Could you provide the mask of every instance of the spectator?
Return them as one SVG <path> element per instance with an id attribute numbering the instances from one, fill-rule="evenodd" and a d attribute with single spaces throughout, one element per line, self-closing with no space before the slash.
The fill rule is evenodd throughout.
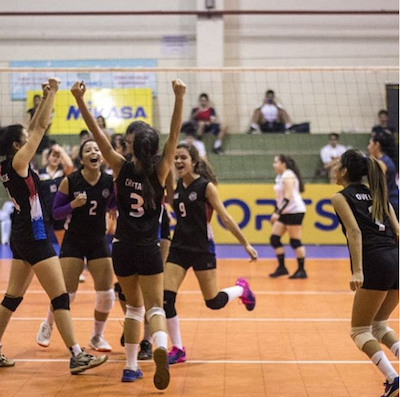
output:
<path id="1" fill-rule="evenodd" d="M 268 90 L 265 95 L 265 97 L 262 105 L 254 111 L 251 123 L 251 127 L 247 132 L 251 134 L 260 131 L 263 133 L 282 133 L 291 127 L 290 119 L 287 113 L 283 108 L 281 104 L 276 102 L 275 98 L 275 94 L 273 90 Z"/>
<path id="2" fill-rule="evenodd" d="M 79 134 L 80 144 L 78 145 L 74 145 L 71 150 L 71 158 L 73 162 L 74 166 L 74 170 L 78 169 L 81 166 L 79 154 L 80 146 L 85 142 L 88 140 L 93 138 L 92 133 L 87 130 L 83 129 Z"/>
<path id="3" fill-rule="evenodd" d="M 193 128 L 191 132 L 188 128 L 188 130 L 186 130 L 186 138 L 179 143 L 184 143 L 188 145 L 193 145 L 197 150 L 199 154 L 199 157 L 203 160 L 207 160 L 207 155 L 205 145 L 201 140 L 197 139 L 196 132 Z"/>
<path id="4" fill-rule="evenodd" d="M 375 125 L 372 129 L 372 132 L 375 133 L 384 132 L 394 136 L 395 130 L 394 128 L 389 126 L 388 123 L 389 115 L 387 110 L 382 109 L 378 112 L 378 116 L 379 124 Z"/>
<path id="5" fill-rule="evenodd" d="M 322 159 L 324 169 L 328 172 L 329 176 L 330 183 L 336 184 L 336 179 L 333 173 L 333 168 L 337 161 L 343 153 L 347 151 L 346 147 L 338 143 L 339 141 L 339 134 L 335 133 L 330 133 L 328 138 L 330 143 L 321 148 L 320 153 L 321 161 Z"/>
<path id="6" fill-rule="evenodd" d="M 41 96 L 39 95 L 34 95 L 33 100 L 33 107 L 29 109 L 28 108 L 27 115 L 27 123 L 28 125 L 33 116 L 39 105 L 41 100 Z"/>
<path id="7" fill-rule="evenodd" d="M 106 121 L 104 117 L 100 115 L 96 119 L 99 126 L 102 130 L 107 136 L 111 141 L 111 138 L 114 133 L 113 129 L 107 128 Z"/>
<path id="8" fill-rule="evenodd" d="M 214 143 L 213 150 L 214 154 L 222 154 L 222 147 L 223 139 L 227 132 L 227 127 L 222 125 L 217 122 L 217 117 L 216 112 L 214 108 L 210 106 L 209 98 L 206 93 L 202 93 L 199 97 L 199 106 L 193 109 L 191 115 L 191 120 L 183 125 L 183 132 L 187 128 L 193 128 L 194 126 L 198 138 L 200 141 L 205 133 L 210 133 L 216 136 L 216 139 Z"/>

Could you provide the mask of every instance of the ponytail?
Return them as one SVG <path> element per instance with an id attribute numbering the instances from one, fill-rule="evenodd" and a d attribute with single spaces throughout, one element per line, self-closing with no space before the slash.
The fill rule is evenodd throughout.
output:
<path id="1" fill-rule="evenodd" d="M 388 200 L 388 192 L 386 182 L 386 177 L 378 161 L 375 158 L 371 157 L 369 158 L 365 158 L 365 161 L 367 161 L 367 174 L 372 200 L 372 206 L 371 213 L 373 218 L 381 222 L 389 215 Z"/>
<path id="2" fill-rule="evenodd" d="M 158 151 L 158 145 L 159 141 L 158 134 L 150 127 L 148 128 L 139 130 L 135 135 L 134 145 L 133 148 L 135 157 L 139 160 L 142 167 L 142 172 L 143 180 L 142 184 L 144 203 L 144 207 L 154 209 L 156 208 L 155 201 L 155 190 L 149 178 L 154 172 L 154 158 Z"/>

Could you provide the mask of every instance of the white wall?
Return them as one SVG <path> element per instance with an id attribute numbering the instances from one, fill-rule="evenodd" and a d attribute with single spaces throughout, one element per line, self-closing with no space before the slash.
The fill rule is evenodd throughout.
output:
<path id="1" fill-rule="evenodd" d="M 224 21 L 224 66 L 397 66 L 399 58 L 398 35 L 398 16 L 225 16 Z M 197 18 L 193 16 L 120 16 L 100 17 L 84 16 L 80 17 L 0 17 L 0 66 L 7 66 L 10 60 L 119 59 L 156 58 L 160 66 L 196 66 L 196 44 Z M 363 129 L 374 122 L 375 112 L 384 105 L 384 81 L 379 85 L 373 84 L 353 110 L 354 119 L 343 125 L 333 112 L 329 116 L 329 106 L 322 111 L 314 106 L 298 106 L 299 101 L 308 100 L 299 94 L 300 81 L 287 81 L 286 77 L 257 76 L 227 77 L 221 84 L 221 78 L 204 75 L 198 78 L 191 75 L 187 77 L 190 82 L 186 111 L 195 104 L 199 91 L 208 91 L 214 99 L 217 109 L 233 133 L 247 129 L 252 108 L 259 104 L 265 89 L 271 88 L 275 90 L 296 122 L 311 120 L 314 132 L 328 132 L 332 129 Z M 49 1 L 44 0 L 0 1 L 0 11 L 98 11 L 147 10 L 196 10 L 197 1 L 179 0 L 162 1 L 90 0 Z M 398 2 L 394 0 L 338 0 L 334 1 L 318 0 L 295 1 L 289 0 L 224 0 L 224 9 L 315 10 L 398 10 Z M 8 101 L 8 76 L 0 76 L 1 119 L 3 124 L 20 120 L 24 113 L 24 104 Z M 166 53 L 163 49 L 162 38 L 166 35 L 185 35 L 189 43 L 183 54 Z M 317 74 L 309 76 L 309 84 L 318 95 L 313 99 L 314 103 L 325 99 L 324 83 Z M 159 104 L 159 128 L 164 132 L 168 129 L 169 107 Z M 347 108 L 355 103 L 350 91 L 348 95 L 342 95 L 340 107 Z M 296 93 L 292 92 L 297 83 Z"/>

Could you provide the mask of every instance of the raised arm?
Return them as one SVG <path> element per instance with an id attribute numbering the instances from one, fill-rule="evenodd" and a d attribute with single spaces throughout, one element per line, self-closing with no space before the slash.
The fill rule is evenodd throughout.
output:
<path id="1" fill-rule="evenodd" d="M 182 123 L 183 99 L 185 94 L 186 86 L 181 80 L 177 79 L 172 82 L 172 84 L 175 96 L 175 103 L 170 128 L 170 132 L 164 147 L 162 158 L 157 167 L 158 178 L 161 185 L 164 185 L 167 177 L 171 169 L 173 162 L 178 141 Z"/>
<path id="2" fill-rule="evenodd" d="M 350 288 L 354 291 L 362 287 L 364 280 L 362 262 L 362 235 L 357 222 L 349 205 L 343 195 L 338 192 L 331 200 L 333 206 L 336 212 L 342 221 L 346 230 L 347 237 L 351 260 L 353 273 L 350 283 Z"/>
<path id="3" fill-rule="evenodd" d="M 67 153 L 63 147 L 57 144 L 52 147 L 52 150 L 58 151 L 60 153 L 61 161 L 64 173 L 66 176 L 70 174 L 73 170 L 74 166 L 71 158 Z"/>
<path id="4" fill-rule="evenodd" d="M 30 162 L 34 156 L 47 128 L 49 124 L 52 110 L 55 98 L 60 82 L 60 80 L 56 78 L 50 78 L 46 84 L 42 85 L 43 91 L 43 98 L 35 114 L 37 113 L 37 117 L 32 126 L 29 138 L 25 144 L 18 150 L 13 159 L 13 167 L 20 177 L 26 177 L 28 173 L 28 167 Z"/>
<path id="5" fill-rule="evenodd" d="M 242 233 L 238 225 L 229 214 L 223 204 L 219 198 L 217 190 L 214 184 L 210 182 L 207 186 L 206 191 L 206 198 L 213 208 L 217 213 L 225 227 L 234 235 L 239 242 L 244 248 L 250 257 L 252 262 L 253 261 L 257 260 L 258 255 L 257 252 L 247 240 Z"/>
<path id="6" fill-rule="evenodd" d="M 114 150 L 108 137 L 98 125 L 98 124 L 89 110 L 84 100 L 84 95 L 86 91 L 86 87 L 83 81 L 74 83 L 74 84 L 71 88 L 71 92 L 75 98 L 84 120 L 88 128 L 92 133 L 106 162 L 109 164 L 114 173 L 115 178 L 117 178 L 122 166 L 125 161 L 125 158 Z"/>

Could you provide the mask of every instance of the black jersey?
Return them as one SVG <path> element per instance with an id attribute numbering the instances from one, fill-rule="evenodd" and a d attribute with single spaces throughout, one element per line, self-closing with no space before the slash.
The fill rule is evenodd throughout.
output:
<path id="1" fill-rule="evenodd" d="M 372 198 L 368 187 L 361 184 L 357 184 L 355 185 L 350 185 L 341 191 L 340 192 L 346 199 L 354 215 L 362 234 L 362 247 L 364 256 L 369 253 L 396 247 L 397 245 L 395 241 L 394 234 L 391 228 L 388 216 L 380 223 L 372 219 L 371 211 L 372 203 Z M 342 226 L 343 232 L 346 237 L 346 230 L 340 217 L 338 217 Z"/>
<path id="2" fill-rule="evenodd" d="M 70 201 L 74 200 L 80 193 L 86 192 L 87 198 L 86 204 L 73 210 L 67 222 L 67 234 L 78 235 L 84 238 L 96 238 L 104 236 L 106 228 L 106 224 L 105 217 L 108 203 L 114 193 L 113 182 L 113 177 L 101 171 L 101 175 L 97 183 L 93 186 L 86 181 L 82 174 L 81 169 L 68 176 L 69 190 L 69 197 Z"/>
<path id="3" fill-rule="evenodd" d="M 22 242 L 34 241 L 47 239 L 47 233 L 48 215 L 39 193 L 39 185 L 40 183 L 38 175 L 28 166 L 28 176 L 24 178 L 18 175 L 12 166 L 12 159 L 6 159 L 1 163 L 0 170 L 2 181 L 15 207 L 12 217 L 12 226 L 11 239 L 15 241 Z"/>
<path id="4" fill-rule="evenodd" d="M 154 188 L 155 194 L 154 200 L 155 204 L 155 208 L 145 207 L 142 188 L 143 176 L 136 171 L 134 163 L 129 161 L 125 161 L 116 180 L 117 190 L 117 195 L 118 217 L 115 238 L 121 241 L 129 242 L 135 245 L 147 246 L 158 243 L 158 231 L 160 224 L 161 205 L 164 194 L 164 187 L 161 186 L 158 179 L 157 173 L 153 172 L 149 177 L 150 182 Z"/>
<path id="5" fill-rule="evenodd" d="M 50 214 L 52 214 L 52 209 L 55 196 L 58 190 L 59 185 L 64 177 L 64 172 L 62 167 L 60 166 L 53 175 L 49 174 L 46 168 L 40 169 L 38 173 L 39 173 L 40 183 L 40 194 L 42 198 L 44 206 L 46 207 L 46 211 Z"/>
<path id="6" fill-rule="evenodd" d="M 213 233 L 210 224 L 213 210 L 206 198 L 206 189 L 209 181 L 201 176 L 185 188 L 181 179 L 178 182 L 174 195 L 173 205 L 177 220 L 171 247 L 201 253 L 215 253 L 215 245 L 213 239 Z"/>

